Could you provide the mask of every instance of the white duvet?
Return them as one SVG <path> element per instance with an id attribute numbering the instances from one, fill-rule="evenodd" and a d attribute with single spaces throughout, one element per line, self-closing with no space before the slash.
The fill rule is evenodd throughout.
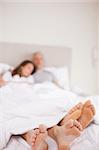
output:
<path id="1" fill-rule="evenodd" d="M 82 99 L 76 95 L 70 92 L 59 88 L 53 84 L 48 82 L 41 84 L 34 84 L 36 85 L 16 82 L 10 82 L 5 86 L 1 88 L 0 89 L 0 149 L 2 149 L 5 147 L 9 140 L 11 135 L 18 135 L 24 133 L 29 130 L 34 128 L 38 128 L 39 124 L 44 124 L 48 127 L 51 127 L 59 122 L 66 114 L 71 107 L 75 105 L 80 101 L 85 101 L 85 99 L 86 98 Z M 99 104 L 99 98 L 98 96 L 96 97 L 91 97 L 92 100 L 96 107 L 97 112 L 98 114 Z M 96 123 L 98 123 L 99 119 L 98 115 L 96 115 L 95 118 Z"/>

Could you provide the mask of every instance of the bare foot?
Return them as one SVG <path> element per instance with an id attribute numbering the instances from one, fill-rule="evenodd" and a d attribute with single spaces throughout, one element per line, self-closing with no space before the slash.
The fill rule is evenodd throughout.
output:
<path id="1" fill-rule="evenodd" d="M 78 104 L 72 108 L 64 118 L 60 123 L 60 125 L 64 125 L 67 121 L 71 119 L 76 120 L 80 118 L 82 111 L 83 105 L 84 104 L 80 103 Z"/>
<path id="2" fill-rule="evenodd" d="M 82 114 L 80 118 L 78 120 L 82 126 L 83 128 L 83 129 L 87 127 L 91 122 L 93 118 L 93 117 L 95 114 L 95 107 L 92 105 L 90 100 L 88 100 L 84 105 L 82 110 Z"/>
<path id="3" fill-rule="evenodd" d="M 37 136 L 35 143 L 36 144 L 32 146 L 32 150 L 48 150 L 48 145 L 45 141 L 47 137 L 47 129 L 44 125 L 40 125 L 39 128 L 39 134 Z"/>
<path id="4" fill-rule="evenodd" d="M 58 148 L 60 150 L 69 150 L 69 145 L 76 137 L 80 136 L 80 133 L 82 129 L 82 127 L 78 121 L 70 120 L 64 125 L 62 126 L 56 126 L 49 130 L 49 135 L 57 142 Z"/>
<path id="5" fill-rule="evenodd" d="M 28 132 L 22 135 L 22 136 L 26 141 L 29 145 L 33 146 L 35 143 L 37 136 L 39 133 L 39 129 L 35 129 L 31 130 Z"/>

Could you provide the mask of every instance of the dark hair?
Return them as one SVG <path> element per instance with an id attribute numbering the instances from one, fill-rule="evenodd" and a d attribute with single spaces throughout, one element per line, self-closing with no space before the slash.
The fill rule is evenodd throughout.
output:
<path id="1" fill-rule="evenodd" d="M 26 66 L 28 64 L 32 64 L 34 67 L 34 69 L 32 73 L 31 73 L 32 75 L 35 71 L 35 67 L 32 61 L 28 60 L 26 60 L 24 61 L 17 66 L 12 72 L 12 76 L 16 75 L 17 73 L 21 78 L 22 74 L 21 73 L 22 67 Z"/>

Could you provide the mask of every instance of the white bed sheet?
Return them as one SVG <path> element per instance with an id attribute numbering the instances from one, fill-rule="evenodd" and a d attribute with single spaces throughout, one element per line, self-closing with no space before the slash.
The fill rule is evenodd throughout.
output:
<path id="1" fill-rule="evenodd" d="M 89 150 L 99 150 L 99 125 L 96 125 L 92 123 L 88 128 L 84 130 L 80 137 L 79 137 L 73 142 L 71 146 L 71 150 L 86 150 L 84 149 Z M 10 141 L 7 147 L 8 148 L 3 149 L 6 150 L 30 150 L 30 149 L 29 145 L 21 138 L 22 137 L 16 136 L 17 137 L 13 136 Z M 49 139 L 48 137 L 47 142 L 49 145 L 49 150 L 57 150 L 57 147 L 55 142 L 50 138 Z"/>

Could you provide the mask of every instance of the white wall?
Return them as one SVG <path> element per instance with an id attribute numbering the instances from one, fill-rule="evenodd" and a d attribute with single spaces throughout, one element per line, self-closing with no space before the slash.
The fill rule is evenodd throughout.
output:
<path id="1" fill-rule="evenodd" d="M 93 65 L 91 55 L 92 57 L 92 50 L 96 45 L 96 5 L 92 3 L 74 3 L 68 4 L 70 3 L 64 4 L 45 4 L 15 4 L 11 3 L 13 4 L 5 4 L 4 11 L 4 25 L 3 23 L 4 31 L 4 39 L 2 40 L 9 42 L 28 43 L 52 45 L 54 45 L 58 46 L 58 45 L 71 47 L 73 51 L 72 60 L 72 84 L 80 87 L 85 91 L 87 91 L 87 93 L 95 93 L 96 91 L 95 70 Z"/>
<path id="2" fill-rule="evenodd" d="M 3 6 L 4 5 L 0 4 L 0 41 L 2 41 L 3 35 Z"/>
<path id="3" fill-rule="evenodd" d="M 98 53 L 97 62 L 97 67 L 96 65 L 97 69 L 97 88 L 98 90 L 97 91 L 99 92 L 99 5 L 98 3 L 97 10 L 97 52 L 98 50 L 97 55 Z"/>
<path id="4" fill-rule="evenodd" d="M 99 47 L 99 3 L 98 6 L 98 39 L 97 37 L 98 41 L 98 49 Z"/>

